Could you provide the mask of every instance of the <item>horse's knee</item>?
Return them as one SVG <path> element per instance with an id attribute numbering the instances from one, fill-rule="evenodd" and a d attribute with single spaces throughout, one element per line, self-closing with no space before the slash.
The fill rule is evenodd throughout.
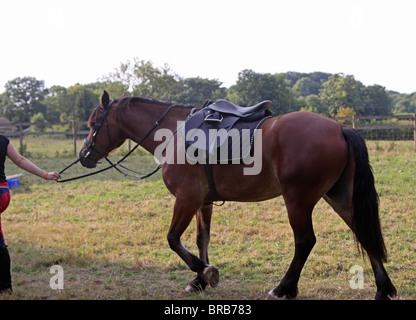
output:
<path id="1" fill-rule="evenodd" d="M 175 234 L 176 233 L 168 232 L 167 239 L 168 242 L 171 249 L 175 251 L 175 250 L 180 244 L 180 237 Z"/>

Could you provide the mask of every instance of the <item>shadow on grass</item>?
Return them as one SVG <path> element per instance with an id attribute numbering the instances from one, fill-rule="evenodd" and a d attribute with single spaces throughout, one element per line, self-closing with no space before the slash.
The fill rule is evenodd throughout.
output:
<path id="1" fill-rule="evenodd" d="M 8 244 L 12 262 L 12 271 L 13 291 L 12 295 L 5 294 L 0 296 L 0 300 L 152 300 L 208 300 L 263 299 L 272 284 L 266 284 L 262 281 L 254 281 L 241 277 L 237 279 L 221 279 L 219 286 L 215 289 L 208 287 L 206 291 L 201 293 L 187 293 L 184 289 L 195 274 L 183 263 L 174 264 L 168 267 L 159 265 L 154 265 L 150 262 L 135 265 L 121 261 L 107 261 L 78 255 L 75 250 L 37 246 L 27 242 L 9 242 Z M 55 265 L 62 266 L 64 274 L 64 290 L 52 289 L 50 285 L 51 278 L 57 274 L 50 269 Z"/>

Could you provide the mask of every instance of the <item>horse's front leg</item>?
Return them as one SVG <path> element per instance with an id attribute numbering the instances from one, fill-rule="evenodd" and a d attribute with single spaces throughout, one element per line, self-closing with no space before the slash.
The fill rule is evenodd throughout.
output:
<path id="1" fill-rule="evenodd" d="M 207 204 L 209 205 L 204 205 L 201 209 L 197 211 L 196 215 L 197 227 L 197 241 L 196 241 L 199 251 L 199 255 L 201 260 L 208 264 L 209 264 L 208 251 L 208 246 L 210 239 L 210 229 L 213 204 Z M 202 279 L 198 274 L 197 277 L 190 282 L 186 289 L 187 292 L 202 291 L 206 289 L 207 282 Z"/>
<path id="2" fill-rule="evenodd" d="M 213 287 L 217 286 L 219 279 L 219 275 L 218 270 L 207 262 L 197 257 L 191 253 L 184 247 L 180 240 L 183 233 L 189 225 L 196 212 L 201 208 L 201 204 L 196 202 L 190 197 L 183 199 L 177 197 L 174 208 L 174 211 L 172 220 L 167 237 L 170 247 L 174 251 L 182 258 L 192 271 L 197 272 L 198 276 L 201 280 L 201 281 L 209 284 Z M 207 249 L 202 249 L 204 253 Z M 209 234 L 209 227 L 208 232 Z"/>

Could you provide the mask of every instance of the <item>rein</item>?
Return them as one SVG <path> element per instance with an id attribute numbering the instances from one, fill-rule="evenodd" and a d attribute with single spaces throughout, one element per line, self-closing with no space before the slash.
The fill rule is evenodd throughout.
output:
<path id="1" fill-rule="evenodd" d="M 62 180 L 58 180 L 57 182 L 62 183 L 76 180 L 97 174 L 108 170 L 114 168 L 125 176 L 133 177 L 139 179 L 144 179 L 156 173 L 161 167 L 161 164 L 153 171 L 147 174 L 140 176 L 134 176 L 124 172 L 116 166 L 119 166 L 133 173 L 140 174 L 119 164 L 122 162 L 136 150 L 143 142 L 160 124 L 169 112 L 176 104 L 171 105 L 155 123 L 145 136 L 139 141 L 133 149 L 132 149 L 118 161 L 114 163 L 110 161 L 107 157 L 104 157 L 106 161 L 110 164 L 108 167 L 86 174 L 75 177 Z M 111 143 L 111 137 L 110 137 L 107 123 L 107 119 L 108 112 L 111 106 L 114 101 L 112 101 L 105 112 L 102 121 L 98 125 L 93 135 L 92 141 L 88 142 L 85 138 L 84 141 L 87 146 L 87 148 L 91 148 L 94 141 L 97 133 L 104 121 L 106 126 L 107 133 Z M 65 168 L 59 172 L 61 174 L 81 160 L 81 156 L 79 158 Z M 84 156 L 84 158 L 88 156 L 89 152 Z"/>

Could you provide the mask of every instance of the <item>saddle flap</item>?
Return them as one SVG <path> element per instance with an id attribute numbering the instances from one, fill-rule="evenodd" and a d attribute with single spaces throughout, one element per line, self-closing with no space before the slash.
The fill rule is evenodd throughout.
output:
<path id="1" fill-rule="evenodd" d="M 215 148 L 219 148 L 227 140 L 228 132 L 239 119 L 239 117 L 233 116 L 225 116 L 218 114 L 214 114 L 208 110 L 202 109 L 186 120 L 182 132 L 183 136 L 187 142 L 189 144 L 198 149 L 211 151 Z M 212 130 L 210 134 L 210 129 Z"/>
<path id="2" fill-rule="evenodd" d="M 271 116 L 271 112 L 269 109 L 271 102 L 266 100 L 254 106 L 247 108 L 237 106 L 226 100 L 219 100 L 190 115 L 182 128 L 182 135 L 185 141 L 185 151 L 190 150 L 191 155 L 195 150 L 200 150 L 210 155 L 220 155 L 219 161 L 226 161 L 240 159 L 248 155 L 251 147 L 253 134 L 256 128 L 258 128 L 264 120 Z M 244 129 L 250 133 L 247 137 L 243 133 Z M 219 149 L 226 152 L 220 152 Z M 239 154 L 238 158 L 235 154 Z"/>

